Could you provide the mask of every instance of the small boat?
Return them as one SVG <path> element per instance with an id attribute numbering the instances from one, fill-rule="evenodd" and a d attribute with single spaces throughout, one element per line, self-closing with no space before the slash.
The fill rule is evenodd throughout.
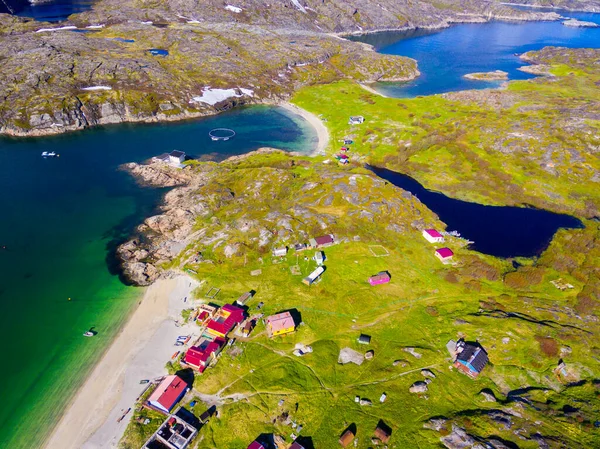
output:
<path id="1" fill-rule="evenodd" d="M 95 336 L 95 333 L 91 331 L 87 331 L 82 335 L 86 337 L 91 337 Z"/>
<path id="2" fill-rule="evenodd" d="M 41 155 L 43 157 L 58 157 L 58 154 L 53 151 L 51 152 L 44 151 Z"/>

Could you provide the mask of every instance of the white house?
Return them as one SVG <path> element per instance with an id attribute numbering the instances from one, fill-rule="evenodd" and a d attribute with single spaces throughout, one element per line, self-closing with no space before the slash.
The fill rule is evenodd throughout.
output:
<path id="1" fill-rule="evenodd" d="M 275 248 L 272 253 L 273 255 L 273 257 L 282 257 L 286 256 L 288 250 L 287 247 L 283 247 L 281 248 Z"/>
<path id="2" fill-rule="evenodd" d="M 322 265 L 325 259 L 325 256 L 323 252 L 321 251 L 317 251 L 315 254 L 314 259 L 320 267 L 320 265 Z"/>
<path id="3" fill-rule="evenodd" d="M 348 124 L 352 125 L 361 124 L 362 124 L 365 120 L 363 116 L 350 116 Z"/>
<path id="4" fill-rule="evenodd" d="M 184 162 L 185 158 L 185 153 L 181 151 L 175 150 L 170 153 L 169 154 L 169 163 L 171 164 L 178 165 Z"/>
<path id="5" fill-rule="evenodd" d="M 441 233 L 434 229 L 426 229 L 422 231 L 422 234 L 425 239 L 431 243 L 440 243 L 444 242 L 444 238 Z"/>

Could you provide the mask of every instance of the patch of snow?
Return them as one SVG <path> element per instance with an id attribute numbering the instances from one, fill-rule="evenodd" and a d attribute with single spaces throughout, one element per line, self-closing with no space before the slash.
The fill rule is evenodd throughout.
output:
<path id="1" fill-rule="evenodd" d="M 48 32 L 64 30 L 70 30 L 77 29 L 77 27 L 75 26 L 63 26 L 65 27 L 53 28 L 46 28 L 38 29 L 35 33 Z"/>
<path id="2" fill-rule="evenodd" d="M 105 27 L 105 25 L 104 24 L 101 24 L 97 25 L 90 25 L 85 28 L 89 29 L 101 29 Z"/>
<path id="3" fill-rule="evenodd" d="M 190 24 L 200 24 L 201 22 L 197 20 L 193 19 L 195 20 L 191 20 L 186 23 Z"/>
<path id="4" fill-rule="evenodd" d="M 82 88 L 82 90 L 87 91 L 93 91 L 108 90 L 112 90 L 112 87 L 106 86 L 92 86 L 88 87 Z"/>
<path id="5" fill-rule="evenodd" d="M 304 13 L 306 13 L 306 9 L 300 4 L 299 0 L 291 0 L 292 4 L 300 11 Z"/>
<path id="6" fill-rule="evenodd" d="M 151 21 L 142 21 L 141 24 L 147 25 L 151 25 L 154 23 Z"/>
<path id="7" fill-rule="evenodd" d="M 194 96 L 190 102 L 200 102 L 212 105 L 216 105 L 215 104 L 233 97 L 252 96 L 254 92 L 250 89 L 240 88 L 241 94 L 238 94 L 236 89 L 212 89 L 209 87 L 204 88 L 201 96 Z"/>
<path id="8" fill-rule="evenodd" d="M 226 8 L 225 9 L 233 12 L 238 14 L 242 12 L 242 8 L 237 7 L 232 5 L 228 5 L 224 7 Z"/>

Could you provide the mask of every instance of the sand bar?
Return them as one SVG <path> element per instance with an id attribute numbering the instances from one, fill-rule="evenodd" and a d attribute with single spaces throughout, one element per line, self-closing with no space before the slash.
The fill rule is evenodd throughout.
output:
<path id="1" fill-rule="evenodd" d="M 192 306 L 191 292 L 198 286 L 198 282 L 185 275 L 180 275 L 174 278 L 158 280 L 147 289 L 141 302 L 103 357 L 74 398 L 44 447 L 48 449 L 79 449 L 116 448 L 130 420 L 131 412 L 121 423 L 116 422 L 125 410 L 134 406 L 135 401 L 145 387 L 138 382 L 142 379 L 153 379 L 166 374 L 165 365 L 176 350 L 184 348 L 173 346 L 178 335 L 199 334 L 199 327 L 195 325 L 178 326 L 175 321 L 181 318 L 181 311 Z"/>

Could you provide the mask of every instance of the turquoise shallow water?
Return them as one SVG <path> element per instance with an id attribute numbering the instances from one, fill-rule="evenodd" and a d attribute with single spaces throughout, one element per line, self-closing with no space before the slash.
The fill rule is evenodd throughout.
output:
<path id="1" fill-rule="evenodd" d="M 516 69 L 524 64 L 517 55 L 532 50 L 537 50 L 547 46 L 558 46 L 578 48 L 585 47 L 596 48 L 600 47 L 600 28 L 576 28 L 564 26 L 561 22 L 529 22 L 523 23 L 491 22 L 483 24 L 461 24 L 439 31 L 417 30 L 405 32 L 387 32 L 353 37 L 350 39 L 368 43 L 376 47 L 380 53 L 406 56 L 417 60 L 421 76 L 409 83 L 379 83 L 374 86 L 380 92 L 388 96 L 401 98 L 435 94 L 459 90 L 485 88 L 499 86 L 500 82 L 484 82 L 464 79 L 463 75 L 468 73 L 501 70 L 508 72 L 511 80 L 529 79 L 533 76 Z M 600 24 L 600 14 L 576 13 L 557 11 L 562 15 Z"/>
<path id="2" fill-rule="evenodd" d="M 0 253 L 0 350 L 3 368 L 0 372 L 0 396 L 4 400 L 0 412 L 0 448 L 37 448 L 58 418 L 63 408 L 129 315 L 142 290 L 123 285 L 113 267 L 112 252 L 117 244 L 128 236 L 136 225 L 153 212 L 162 193 L 159 189 L 139 188 L 126 172 L 117 169 L 120 164 L 131 161 L 141 161 L 165 151 L 180 149 L 193 156 L 217 159 L 267 146 L 299 151 L 312 151 L 316 145 L 316 134 L 306 121 L 279 108 L 251 107 L 202 120 L 156 125 L 119 125 L 54 137 L 27 139 L 0 138 L 0 247 L 7 246 Z M 229 142 L 211 142 L 207 132 L 216 127 L 233 128 L 238 135 Z M 95 338 L 85 338 L 81 334 L 93 325 L 99 333 Z M 43 159 L 40 152 L 55 150 L 61 158 Z"/>

